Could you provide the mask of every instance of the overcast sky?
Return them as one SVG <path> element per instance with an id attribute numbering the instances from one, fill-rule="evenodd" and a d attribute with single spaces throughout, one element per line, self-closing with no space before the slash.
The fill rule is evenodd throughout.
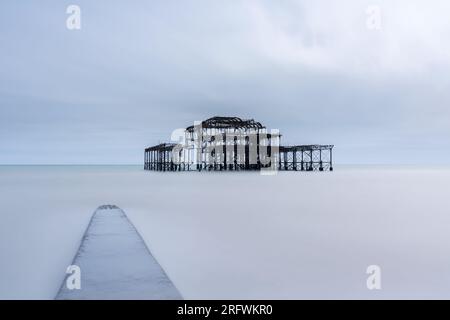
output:
<path id="1" fill-rule="evenodd" d="M 142 162 L 144 147 L 169 139 L 172 130 L 215 115 L 250 117 L 282 132 L 284 144 L 336 144 L 334 161 L 340 163 L 419 163 L 450 164 L 450 1 L 388 0 L 384 1 L 344 0 L 340 1 L 318 0 L 242 0 L 64 1 L 7 1 L 0 2 L 0 164 L 50 163 L 75 164 L 129 164 Z M 81 7 L 81 30 L 70 30 L 66 28 L 67 8 L 71 3 Z M 373 15 L 372 5 L 379 6 L 381 21 Z"/>

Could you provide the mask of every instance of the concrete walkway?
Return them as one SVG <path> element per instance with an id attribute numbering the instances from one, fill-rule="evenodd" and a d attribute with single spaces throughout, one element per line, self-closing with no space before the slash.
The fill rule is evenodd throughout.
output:
<path id="1" fill-rule="evenodd" d="M 81 272 L 81 289 L 69 289 L 66 282 L 68 278 L 73 278 L 72 274 L 67 275 L 55 299 L 182 299 L 181 295 L 155 259 L 134 227 L 121 209 L 115 206 L 106 205 L 100 207 L 95 211 L 72 264 L 78 266 Z"/>

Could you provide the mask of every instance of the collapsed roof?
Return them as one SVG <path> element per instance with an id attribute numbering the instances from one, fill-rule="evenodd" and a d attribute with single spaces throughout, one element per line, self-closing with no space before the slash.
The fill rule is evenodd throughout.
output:
<path id="1" fill-rule="evenodd" d="M 230 128 L 241 129 L 261 129 L 265 128 L 261 123 L 257 122 L 252 119 L 242 119 L 238 117 L 221 117 L 217 116 L 208 119 L 201 122 L 201 127 L 204 128 L 228 129 Z M 185 129 L 189 132 L 193 132 L 195 126 L 190 126 Z"/>

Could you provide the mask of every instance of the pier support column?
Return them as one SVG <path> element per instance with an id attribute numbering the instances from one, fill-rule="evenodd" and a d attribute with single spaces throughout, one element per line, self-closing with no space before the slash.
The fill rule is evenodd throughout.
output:
<path id="1" fill-rule="evenodd" d="M 301 171 L 304 171 L 304 150 L 301 150 Z"/>
<path id="2" fill-rule="evenodd" d="M 297 171 L 297 152 L 295 149 L 293 152 L 293 170 L 296 171 Z"/>
<path id="3" fill-rule="evenodd" d="M 333 171 L 332 158 L 332 148 L 329 149 L 330 163 L 330 171 Z"/>
<path id="4" fill-rule="evenodd" d="M 226 141 L 226 133 L 224 133 L 223 136 L 223 166 L 224 170 L 227 170 L 227 158 Z"/>
<path id="5" fill-rule="evenodd" d="M 322 155 L 322 149 L 320 149 L 319 152 L 319 171 L 323 171 Z"/>

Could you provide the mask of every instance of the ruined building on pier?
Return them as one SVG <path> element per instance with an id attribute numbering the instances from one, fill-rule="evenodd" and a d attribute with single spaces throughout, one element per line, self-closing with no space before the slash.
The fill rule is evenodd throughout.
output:
<path id="1" fill-rule="evenodd" d="M 269 130 L 260 123 L 253 120 L 246 120 L 235 117 L 213 117 L 188 127 L 179 134 L 177 143 L 162 143 L 145 149 L 144 169 L 148 170 L 163 171 L 179 171 L 206 170 L 211 171 L 228 170 L 232 171 L 245 170 L 281 170 L 304 171 L 333 171 L 332 154 L 333 145 L 303 145 L 281 146 L 281 134 L 276 130 Z"/>

